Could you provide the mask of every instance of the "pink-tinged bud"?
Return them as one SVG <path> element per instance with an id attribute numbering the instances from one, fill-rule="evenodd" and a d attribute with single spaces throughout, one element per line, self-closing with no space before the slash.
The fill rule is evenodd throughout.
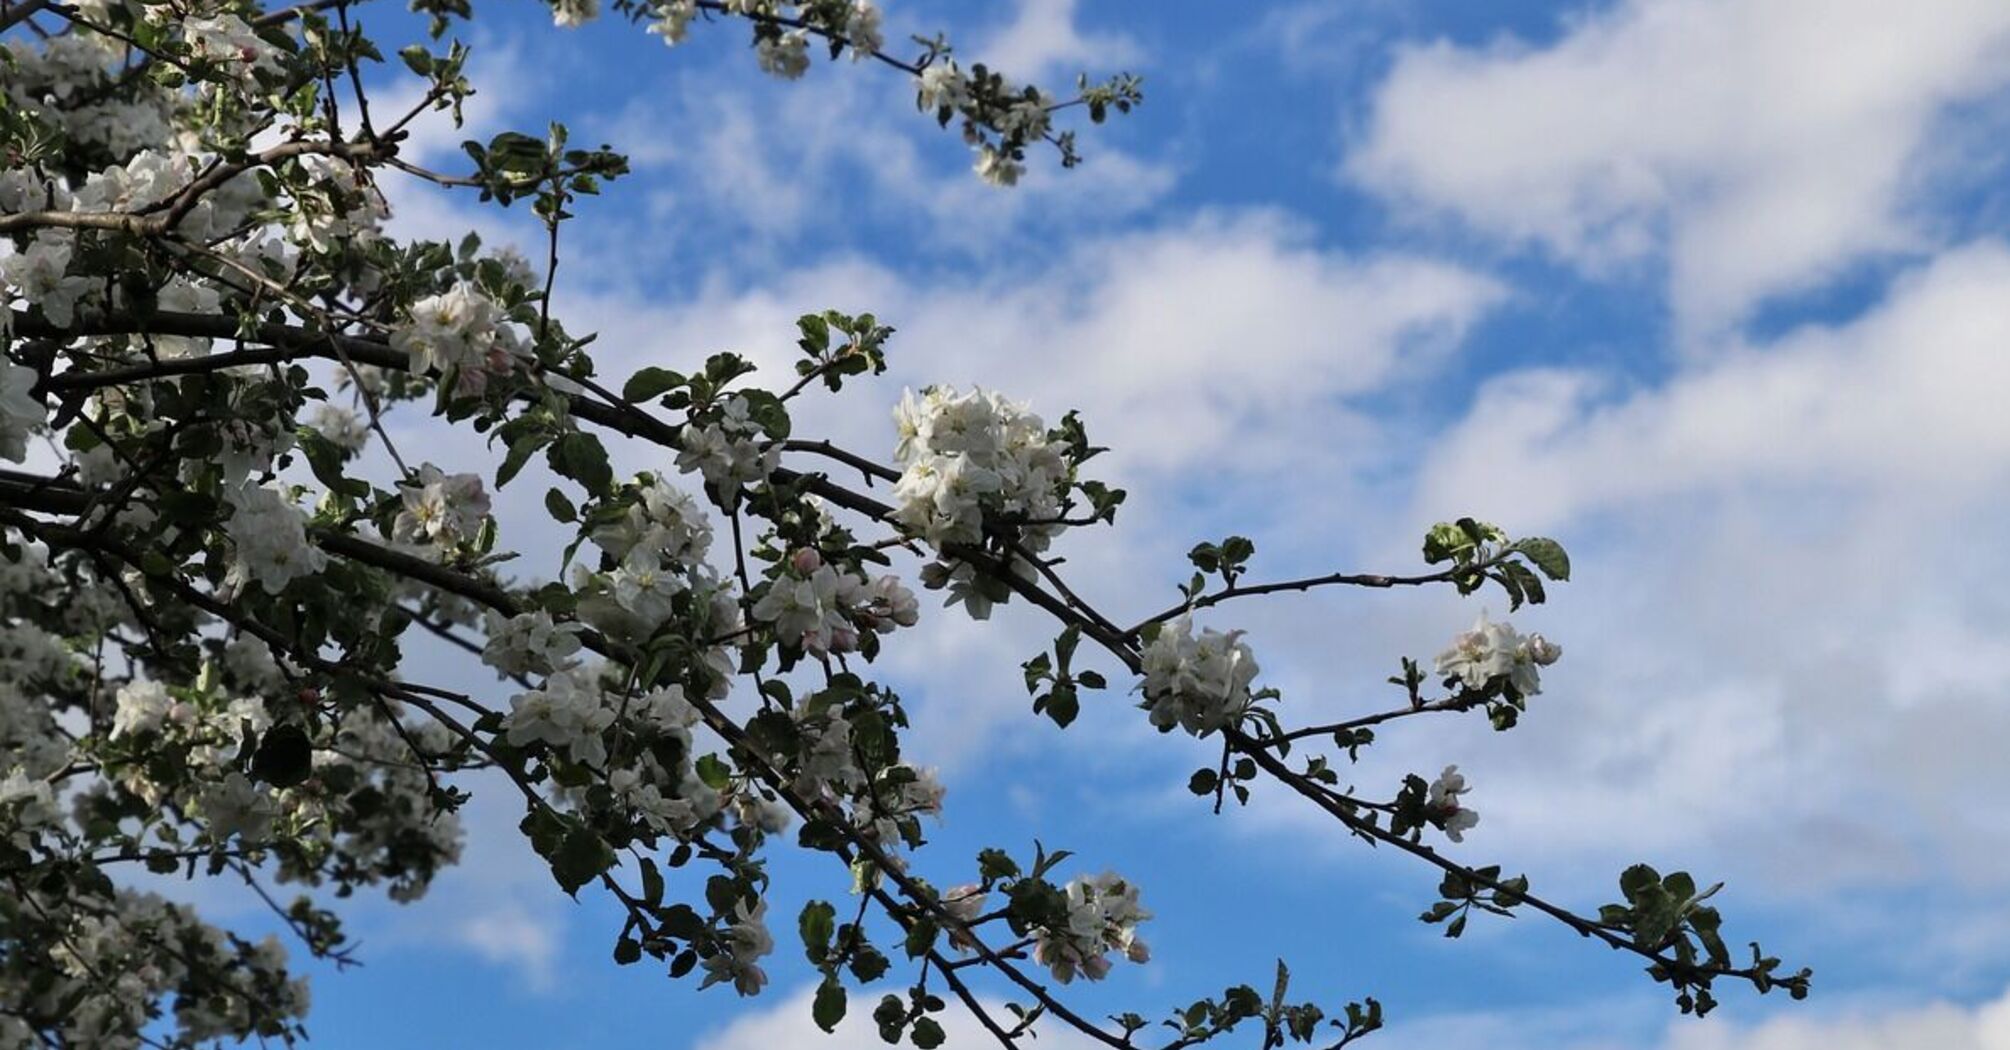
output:
<path id="1" fill-rule="evenodd" d="M 815 572 L 823 563 L 819 552 L 813 548 L 803 548 L 796 551 L 791 555 L 790 562 L 791 568 L 798 574 L 807 576 Z"/>
<path id="2" fill-rule="evenodd" d="M 1534 663 L 1540 666 L 1548 666 L 1555 663 L 1561 656 L 1561 647 L 1549 641 L 1539 634 L 1531 634 L 1526 641 L 1528 658 Z"/>

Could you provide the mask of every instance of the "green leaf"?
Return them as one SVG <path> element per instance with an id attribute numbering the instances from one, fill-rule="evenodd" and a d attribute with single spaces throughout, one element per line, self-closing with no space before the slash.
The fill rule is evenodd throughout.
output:
<path id="1" fill-rule="evenodd" d="M 296 440 L 307 457 L 313 476 L 333 493 L 360 498 L 369 495 L 370 487 L 366 482 L 346 477 L 342 472 L 343 453 L 337 446 L 313 427 L 301 426 L 296 429 Z"/>
<path id="2" fill-rule="evenodd" d="M 577 823 L 568 832 L 557 850 L 549 857 L 555 879 L 568 894 L 576 895 L 577 890 L 613 866 L 616 858 L 611 848 L 590 828 Z"/>
<path id="3" fill-rule="evenodd" d="M 605 448 L 595 435 L 574 431 L 560 436 L 552 446 L 547 460 L 555 472 L 579 482 L 588 492 L 597 495 L 604 495 L 610 491 L 612 484 L 612 472 Z"/>
<path id="4" fill-rule="evenodd" d="M 548 490 L 545 496 L 545 505 L 548 512 L 555 521 L 562 523 L 570 523 L 577 520 L 577 509 L 562 491 L 555 487 Z"/>
<path id="5" fill-rule="evenodd" d="M 629 965 L 639 961 L 641 954 L 641 946 L 639 942 L 628 936 L 624 936 L 617 940 L 613 953 L 614 961 L 619 965 Z"/>
<path id="6" fill-rule="evenodd" d="M 644 856 L 640 861 L 641 878 L 645 903 L 653 909 L 661 904 L 665 891 L 665 884 L 661 872 L 653 860 Z"/>
<path id="7" fill-rule="evenodd" d="M 917 1050 L 931 1050 L 942 1045 L 946 1037 L 944 1030 L 934 1019 L 927 1017 L 915 1019 L 911 1032 L 911 1039 Z"/>
<path id="8" fill-rule="evenodd" d="M 715 790 L 725 790 L 730 780 L 731 770 L 717 755 L 708 753 L 697 760 L 694 766 L 695 771 L 704 783 Z"/>
<path id="9" fill-rule="evenodd" d="M 1649 865 L 1637 864 L 1625 870 L 1620 877 L 1620 887 L 1627 900 L 1636 901 L 1641 893 L 1649 887 L 1659 888 L 1661 880 L 1659 873 Z"/>
<path id="10" fill-rule="evenodd" d="M 549 439 L 549 435 L 540 431 L 522 435 L 512 441 L 496 476 L 496 488 L 500 489 L 516 476 L 534 453 L 544 446 Z"/>
<path id="11" fill-rule="evenodd" d="M 1570 572 L 1570 563 L 1564 548 L 1555 540 L 1537 537 L 1523 539 L 1514 544 L 1514 549 L 1522 553 L 1548 577 L 1556 581 L 1568 581 Z"/>
<path id="12" fill-rule="evenodd" d="M 909 958 L 919 958 L 932 949 L 937 938 L 939 930 L 934 921 L 925 916 L 915 921 L 903 941 L 904 950 Z"/>
<path id="13" fill-rule="evenodd" d="M 799 930 L 809 962 L 820 965 L 827 958 L 835 929 L 835 911 L 833 906 L 826 901 L 814 900 L 805 904 L 799 915 Z"/>
<path id="14" fill-rule="evenodd" d="M 685 383 L 685 377 L 678 372 L 653 366 L 647 366 L 634 373 L 623 386 L 622 399 L 633 403 L 651 400 Z"/>
<path id="15" fill-rule="evenodd" d="M 819 986 L 813 1002 L 813 1020 L 824 1033 L 831 1033 L 847 1014 L 847 997 L 845 989 L 835 975 L 830 975 Z"/>
<path id="16" fill-rule="evenodd" d="M 1202 768 L 1195 771 L 1188 783 L 1189 790 L 1196 796 L 1204 796 L 1215 791 L 1218 783 L 1218 776 L 1215 770 L 1207 768 Z"/>
<path id="17" fill-rule="evenodd" d="M 1065 729 L 1075 720 L 1079 712 L 1079 698 L 1072 685 L 1059 685 L 1046 698 L 1045 712 L 1055 723 L 1059 727 Z"/>

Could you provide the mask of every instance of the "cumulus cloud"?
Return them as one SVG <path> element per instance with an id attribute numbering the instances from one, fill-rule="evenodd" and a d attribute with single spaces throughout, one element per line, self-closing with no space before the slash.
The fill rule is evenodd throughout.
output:
<path id="1" fill-rule="evenodd" d="M 1921 248 L 1928 240 L 1910 194 L 1924 175 L 1918 162 L 1948 107 L 1988 96 L 2009 78 L 2010 9 L 1989 0 L 1944 0 L 1899 6 L 1871 0 L 1803 0 L 1758 5 L 1718 0 L 1631 0 L 1572 22 L 1558 42 L 1538 48 L 1509 38 L 1469 48 L 1442 41 L 1401 50 L 1346 164 L 1347 175 L 1388 198 L 1430 213 L 1450 214 L 1489 234 L 1541 245 L 1591 270 L 1665 256 L 1677 316 L 1705 328 L 1733 320 L 1766 296 L 1808 288 L 1866 256 Z"/>
<path id="2" fill-rule="evenodd" d="M 1418 474 L 1416 519 L 1478 509 L 1522 532 L 1553 532 L 1573 541 L 1578 577 L 1534 620 L 1568 647 L 1526 729 L 1497 740 L 1480 729 L 1433 738 L 1433 747 L 1459 755 L 1478 785 L 1474 799 L 1500 844 L 1624 862 L 1638 854 L 1720 859 L 1777 884 L 1941 885 L 1956 896 L 2010 880 L 2010 822 L 1987 808 L 1947 804 L 2001 769 L 1989 742 L 2010 729 L 1994 667 L 2010 654 L 2010 610 L 1994 583 L 2010 564 L 1980 524 L 2002 518 L 2010 439 L 1994 396 L 2008 378 L 2000 349 L 2010 331 L 2010 250 L 1987 241 L 1948 253 L 1897 282 L 1883 304 L 1849 323 L 1806 326 L 1771 342 L 1733 345 L 1655 386 L 1629 389 L 1601 372 L 1542 370 L 1505 374 L 1486 385 L 1465 420 L 1442 434 Z"/>
<path id="3" fill-rule="evenodd" d="M 982 47 L 971 56 L 1011 76 L 1036 81 L 1072 77 L 1079 72 L 1088 72 L 1093 76 L 1138 62 L 1142 52 L 1136 41 L 1125 33 L 1084 31 L 1077 24 L 1079 0 L 1018 0 L 1012 20 L 997 32 L 982 41 Z"/>

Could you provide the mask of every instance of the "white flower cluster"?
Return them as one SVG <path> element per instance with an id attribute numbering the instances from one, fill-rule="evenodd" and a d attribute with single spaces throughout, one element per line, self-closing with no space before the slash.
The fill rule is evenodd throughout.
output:
<path id="1" fill-rule="evenodd" d="M 67 1046 L 130 1047 L 165 1044 L 142 1035 L 150 1031 L 175 1045 L 192 1046 L 251 1037 L 262 1028 L 299 1021 L 310 1007 L 307 983 L 286 973 L 287 951 L 275 935 L 252 945 L 201 922 L 192 910 L 149 893 L 118 892 L 108 900 L 77 907 L 73 896 L 34 890 L 22 902 L 61 932 L 37 981 L 36 1002 L 74 1004 L 61 1012 L 55 1042 Z M 43 1046 L 49 1037 L 35 1034 L 11 1012 L 0 1017 L 0 1046 Z M 191 979 L 203 982 L 204 995 L 178 995 L 167 1030 L 156 1024 L 149 1010 L 160 999 L 188 987 Z"/>
<path id="2" fill-rule="evenodd" d="M 654 18 L 645 32 L 661 37 L 666 46 L 674 46 L 684 40 L 688 34 L 688 27 L 698 14 L 697 0 L 661 0 L 653 6 Z"/>
<path id="3" fill-rule="evenodd" d="M 221 779 L 210 784 L 198 796 L 198 809 L 212 843 L 221 846 L 234 837 L 240 837 L 245 845 L 261 845 L 270 837 L 278 807 L 271 795 L 263 788 L 253 784 L 240 772 L 233 770 Z"/>
<path id="4" fill-rule="evenodd" d="M 1250 686 L 1259 669 L 1250 647 L 1241 640 L 1245 631 L 1222 633 L 1208 627 L 1196 638 L 1188 615 L 1166 622 L 1142 653 L 1144 679 L 1142 686 L 1151 723 L 1164 732 L 1176 726 L 1201 737 L 1223 727 L 1253 702 Z"/>
<path id="5" fill-rule="evenodd" d="M 554 25 L 563 28 L 578 28 L 597 18 L 599 13 L 598 0 L 554 0 L 552 7 Z"/>
<path id="6" fill-rule="evenodd" d="M 723 810 L 725 799 L 697 776 L 692 758 L 692 730 L 700 717 L 680 686 L 670 685 L 635 698 L 629 706 L 629 728 L 654 741 L 674 741 L 677 760 L 673 767 L 659 762 L 656 747 L 642 747 L 632 759 L 609 775 L 607 782 L 616 801 L 628 811 L 632 818 L 655 834 L 668 834 L 684 841 Z"/>
<path id="7" fill-rule="evenodd" d="M 475 539 L 490 511 L 491 504 L 479 476 L 471 473 L 447 474 L 431 463 L 420 466 L 417 478 L 400 483 L 403 506 L 393 523 L 393 537 L 397 542 L 419 544 L 446 550 Z"/>
<path id="8" fill-rule="evenodd" d="M 263 413 L 230 411 L 214 425 L 214 430 L 223 445 L 213 459 L 221 469 L 225 486 L 238 486 L 254 475 L 262 476 L 270 472 L 277 456 L 291 449 L 296 441 L 294 430 Z M 191 457 L 182 463 L 182 477 L 192 480 L 199 477 L 208 465 L 202 458 Z M 233 408 L 246 398 L 249 387 L 239 387 L 230 394 Z"/>
<path id="9" fill-rule="evenodd" d="M 248 694 L 230 698 L 214 693 L 194 693 L 179 699 L 161 682 L 136 678 L 117 688 L 109 739 L 137 745 L 146 752 L 169 751 L 185 756 L 190 770 L 209 792 L 198 803 L 198 812 L 219 844 L 235 829 L 252 825 L 252 811 L 261 811 L 267 823 L 276 812 L 263 792 L 247 782 L 226 784 L 247 733 L 261 734 L 273 724 L 263 699 Z M 143 764 L 126 767 L 119 782 L 126 791 L 158 807 L 177 786 L 158 782 Z"/>
<path id="10" fill-rule="evenodd" d="M 855 762 L 849 721 L 835 710 L 819 713 L 806 704 L 792 712 L 802 740 L 798 771 L 792 786 L 795 792 L 811 800 L 834 801 L 851 795 L 865 784 L 864 775 Z"/>
<path id="11" fill-rule="evenodd" d="M 240 18 L 228 13 L 206 17 L 186 19 L 181 24 L 184 37 L 189 46 L 191 57 L 213 62 L 249 80 L 254 72 L 262 71 L 273 74 L 282 73 L 284 52 L 258 36 L 254 29 Z"/>
<path id="12" fill-rule="evenodd" d="M 412 369 L 418 373 L 457 374 L 456 393 L 463 395 L 481 395 L 492 377 L 507 375 L 529 354 L 501 306 L 467 281 L 458 281 L 449 291 L 422 299 L 412 305 L 409 323 L 396 329 L 389 338 L 392 346 L 410 356 Z"/>
<path id="13" fill-rule="evenodd" d="M 17 849 L 29 850 L 38 831 L 60 825 L 62 816 L 50 784 L 42 778 L 30 776 L 22 767 L 15 767 L 0 782 L 0 839 Z"/>
<path id="14" fill-rule="evenodd" d="M 625 559 L 639 548 L 687 570 L 702 567 L 713 538 L 713 529 L 702 506 L 687 493 L 651 476 L 636 479 L 640 500 L 628 506 L 620 519 L 598 525 L 588 538 L 612 558 Z"/>
<path id="15" fill-rule="evenodd" d="M 310 424 L 326 439 L 340 449 L 352 453 L 361 451 L 368 442 L 370 431 L 369 423 L 362 415 L 351 409 L 325 402 L 315 407 Z"/>
<path id="16" fill-rule="evenodd" d="M 126 156 L 142 148 L 161 145 L 173 137 L 168 120 L 174 109 L 175 95 L 148 82 L 126 91 L 100 90 L 108 81 L 112 61 L 126 45 L 79 26 L 42 41 L 10 40 L 4 45 L 8 76 L 0 81 L 0 90 L 16 108 L 61 130 L 66 140 L 82 150 L 100 149 L 114 156 Z"/>
<path id="17" fill-rule="evenodd" d="M 487 640 L 482 651 L 483 662 L 496 669 L 500 676 L 519 675 L 549 675 L 570 665 L 572 656 L 580 650 L 582 625 L 575 623 L 556 624 L 548 612 L 541 610 L 505 617 L 492 610 L 486 613 Z"/>
<path id="18" fill-rule="evenodd" d="M 1437 821 L 1453 842 L 1462 842 L 1464 833 L 1477 825 L 1479 818 L 1477 812 L 1462 804 L 1460 796 L 1469 790 L 1466 779 L 1458 773 L 1456 765 L 1448 765 L 1429 786 L 1426 807 L 1431 818 Z"/>
<path id="19" fill-rule="evenodd" d="M 764 922 L 767 902 L 762 899 L 751 907 L 743 900 L 736 905 L 733 920 L 718 937 L 718 953 L 702 960 L 707 974 L 700 987 L 729 982 L 741 996 L 756 995 L 769 980 L 757 961 L 772 952 L 775 944 Z"/>
<path id="20" fill-rule="evenodd" d="M 855 820 L 863 836 L 888 851 L 889 859 L 898 864 L 900 859 L 892 853 L 908 842 L 920 839 L 919 819 L 924 816 L 939 816 L 946 791 L 933 770 L 901 764 L 880 770 L 871 788 L 860 793 L 861 804 Z"/>
<path id="21" fill-rule="evenodd" d="M 987 518 L 1004 518 L 1020 525 L 1020 540 L 1033 552 L 1044 550 L 1061 530 L 1062 502 L 1071 473 L 1062 444 L 1048 438 L 1042 420 L 1023 405 L 977 388 L 964 394 L 940 386 L 927 388 L 919 397 L 906 390 L 894 413 L 899 438 L 894 455 L 903 472 L 894 490 L 895 520 L 936 547 L 980 542 Z"/>
<path id="22" fill-rule="evenodd" d="M 963 74 L 953 60 L 942 57 L 921 71 L 917 79 L 917 107 L 925 111 L 935 111 L 945 108 L 956 109 L 969 100 L 969 90 Z"/>
<path id="23" fill-rule="evenodd" d="M 751 417 L 751 406 L 744 396 L 735 396 L 727 402 L 716 420 L 688 425 L 681 434 L 681 450 L 676 459 L 676 466 L 685 473 L 697 472 L 726 499 L 730 500 L 742 487 L 762 483 L 778 466 L 781 449 L 778 443 L 768 441 L 761 425 Z"/>
<path id="24" fill-rule="evenodd" d="M 19 463 L 25 461 L 28 435 L 46 421 L 46 406 L 31 393 L 38 376 L 32 368 L 0 363 L 0 458 Z"/>
<path id="25" fill-rule="evenodd" d="M 233 512 L 225 528 L 234 548 L 234 557 L 222 589 L 230 595 L 240 594 L 248 584 L 255 583 L 270 595 L 278 595 L 295 578 L 319 572 L 326 567 L 326 555 L 306 541 L 305 516 L 277 484 L 263 486 L 248 482 L 227 492 Z"/>
<path id="26" fill-rule="evenodd" d="M 607 763 L 606 730 L 615 723 L 617 715 L 599 681 L 597 670 L 573 666 L 551 675 L 540 689 L 517 695 L 511 702 L 512 711 L 505 719 L 508 743 L 519 748 L 539 741 L 576 762 L 599 768 Z"/>
<path id="27" fill-rule="evenodd" d="M 1464 688 L 1476 691 L 1484 689 L 1490 680 L 1503 679 L 1523 698 L 1540 693 L 1540 668 L 1555 663 L 1561 654 L 1561 648 L 1537 634 L 1522 636 L 1510 624 L 1491 622 L 1483 611 L 1473 629 L 1454 636 L 1449 647 L 1435 658 L 1435 671 L 1441 676 L 1459 681 Z"/>
<path id="28" fill-rule="evenodd" d="M 782 575 L 777 576 L 752 610 L 754 619 L 771 624 L 779 642 L 817 654 L 853 651 L 858 645 L 860 629 L 888 633 L 896 627 L 913 626 L 918 620 L 918 602 L 913 594 L 889 573 L 871 581 L 858 574 L 827 564 L 816 550 L 805 548 L 792 553 Z"/>
<path id="29" fill-rule="evenodd" d="M 103 282 L 69 272 L 75 236 L 65 231 L 42 231 L 22 251 L 0 259 L 0 305 L 10 306 L 16 298 L 39 310 L 51 324 L 65 329 L 74 323 L 79 307 L 95 297 Z M 0 332 L 8 326 L 0 323 Z"/>
<path id="30" fill-rule="evenodd" d="M 757 62 L 762 70 L 781 79 L 790 80 L 798 79 L 809 69 L 808 34 L 803 28 L 761 38 L 756 47 Z"/>
<path id="31" fill-rule="evenodd" d="M 1035 960 L 1050 969 L 1056 979 L 1065 984 L 1079 975 L 1092 980 L 1101 980 L 1113 966 L 1107 953 L 1115 951 L 1136 964 L 1149 961 L 1149 947 L 1137 935 L 1137 924 L 1152 917 L 1140 904 L 1137 885 L 1107 871 L 1099 876 L 1079 876 L 1066 886 L 1067 920 L 1063 928 L 1042 928 L 1035 932 Z"/>
<path id="32" fill-rule="evenodd" d="M 851 57 L 854 62 L 862 61 L 883 48 L 882 15 L 878 8 L 868 0 L 853 0 L 846 18 L 843 34 L 851 48 Z"/>
<path id="33" fill-rule="evenodd" d="M 366 246 L 380 239 L 382 223 L 390 217 L 389 207 L 379 191 L 360 177 L 356 168 L 344 160 L 317 155 L 298 157 L 299 177 L 287 188 L 292 201 L 286 224 L 287 237 L 302 250 L 320 254 L 338 252 L 349 245 Z"/>
<path id="34" fill-rule="evenodd" d="M 646 639 L 670 620 L 682 595 L 690 615 L 704 617 L 702 634 L 713 639 L 736 638 L 740 632 L 742 612 L 731 582 L 719 577 L 705 561 L 714 533 L 703 507 L 689 495 L 645 473 L 634 481 L 631 502 L 611 519 L 605 510 L 594 512 L 587 538 L 616 563 L 612 572 L 595 572 L 582 563 L 573 567 L 572 589 L 579 599 L 579 617 L 596 628 L 625 638 Z M 722 688 L 733 667 L 725 647 L 714 647 L 706 657 L 720 673 Z"/>

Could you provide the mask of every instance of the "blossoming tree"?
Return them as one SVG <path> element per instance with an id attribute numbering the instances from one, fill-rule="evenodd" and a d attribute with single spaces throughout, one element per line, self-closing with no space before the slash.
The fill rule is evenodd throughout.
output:
<path id="1" fill-rule="evenodd" d="M 1286 723 L 1244 631 L 1222 629 L 1237 604 L 1288 589 L 1440 585 L 1534 603 L 1570 570 L 1561 546 L 1466 519 L 1430 531 L 1420 572 L 1252 582 L 1247 539 L 1196 545 L 1177 604 L 1136 620 L 1117 618 L 1069 585 L 1053 553 L 1074 529 L 1112 526 L 1125 494 L 1095 480 L 1085 424 L 1072 413 L 1050 420 L 994 392 L 937 387 L 901 395 L 885 447 L 847 450 L 790 429 L 799 398 L 861 398 L 856 380 L 883 369 L 890 330 L 872 315 L 805 314 L 795 374 L 774 379 L 729 353 L 603 378 L 551 292 L 572 204 L 627 170 L 618 153 L 570 146 L 563 128 L 468 143 L 466 167 L 432 171 L 400 155 L 413 120 L 458 108 L 473 91 L 453 28 L 471 14 L 464 0 L 412 0 L 433 31 L 386 60 L 349 0 L 268 9 L 251 0 L 7 0 L 0 4 L 0 300 L 0 732 L 0 1045 L 171 1046 L 302 1034 L 309 997 L 285 966 L 289 950 L 341 961 L 351 951 L 329 901 L 369 887 L 411 901 L 461 852 L 457 812 L 475 789 L 519 798 L 523 831 L 563 892 L 608 894 L 624 912 L 613 960 L 755 995 L 778 936 L 797 938 L 822 977 L 812 1011 L 821 1027 L 866 1008 L 887 1041 L 935 1047 L 951 997 L 1006 1046 L 1063 1027 L 1112 1048 L 1185 1047 L 1237 1032 L 1250 1045 L 1345 1045 L 1381 1026 L 1378 1004 L 1295 999 L 1287 974 L 1227 975 L 1219 997 L 1097 1021 L 1069 1006 L 1068 985 L 1146 960 L 1147 890 L 1085 856 L 1002 843 L 968 859 L 924 851 L 945 789 L 905 743 L 902 698 L 872 675 L 874 658 L 924 614 L 913 586 L 944 593 L 949 615 L 986 619 L 997 602 L 1028 602 L 1053 618 L 1056 640 L 1023 667 L 1033 712 L 1066 728 L 1085 703 L 1136 704 L 1152 725 L 1220 748 L 1188 785 L 1217 811 L 1268 781 L 1265 803 L 1310 806 L 1340 835 L 1402 852 L 1441 881 L 1424 919 L 1458 936 L 1472 913 L 1537 913 L 1637 958 L 1687 1012 L 1706 1013 L 1723 979 L 1804 995 L 1809 974 L 1728 947 L 1708 888 L 1637 865 L 1619 877 L 1622 900 L 1584 913 L 1537 895 L 1526 877 L 1450 859 L 1432 839 L 1460 840 L 1479 821 L 1456 766 L 1370 792 L 1341 787 L 1340 770 L 1390 722 L 1465 714 L 1514 727 L 1560 648 L 1485 617 L 1427 665 L 1403 660 L 1393 708 L 1319 726 Z M 943 38 L 890 45 L 870 0 L 615 0 L 613 13 L 672 45 L 697 32 L 750 32 L 761 68 L 794 80 L 819 56 L 860 60 L 912 79 L 922 114 L 961 131 L 983 179 L 1007 187 L 1044 154 L 1075 164 L 1074 115 L 1096 123 L 1141 101 L 1135 77 L 1082 82 L 1064 99 L 964 60 Z M 412 178 L 534 212 L 550 240 L 541 265 L 479 244 L 399 239 L 380 187 Z M 247 883 L 292 935 L 253 942 L 132 883 L 142 869 Z M 512 561 L 489 499 L 539 456 L 559 480 L 542 505 L 572 540 L 556 559 Z M 480 473 L 452 472 L 396 447 L 382 420 L 394 411 L 484 433 L 497 459 Z M 504 684 L 474 695 L 411 679 L 406 653 L 447 644 L 479 654 Z M 828 855 L 835 900 L 775 901 L 763 864 L 776 849 Z M 606 450 L 615 441 L 653 446 L 657 469 L 616 477 Z M 373 112 L 365 83 L 415 77 L 416 103 Z M 557 0 L 561 27 L 598 17 L 596 0 Z"/>

